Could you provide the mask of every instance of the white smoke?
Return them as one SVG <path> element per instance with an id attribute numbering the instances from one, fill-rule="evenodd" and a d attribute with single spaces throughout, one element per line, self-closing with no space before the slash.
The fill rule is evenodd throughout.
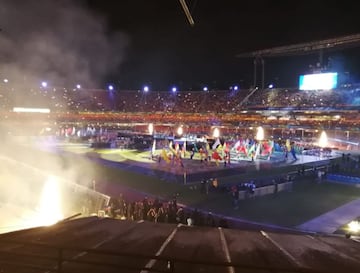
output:
<path id="1" fill-rule="evenodd" d="M 8 78 L 9 82 L 28 85 L 46 80 L 54 86 L 63 86 L 69 84 L 81 83 L 85 87 L 96 87 L 104 78 L 108 74 L 118 68 L 124 57 L 124 51 L 128 43 L 128 38 L 124 33 L 110 32 L 104 19 L 90 11 L 85 5 L 81 5 L 81 1 L 61 0 L 34 0 L 30 1 L 16 0 L 0 0 L 0 76 Z"/>
<path id="2" fill-rule="evenodd" d="M 73 87 L 78 83 L 85 88 L 97 88 L 106 76 L 117 69 L 121 64 L 124 57 L 124 53 L 129 41 L 125 34 L 110 31 L 104 19 L 90 11 L 81 1 L 59 0 L 0 0 L 0 144 L 0 156 L 11 157 L 15 162 L 11 163 L 11 168 L 0 160 L 0 198 L 0 214 L 4 216 L 0 222 L 0 233 L 12 224 L 11 217 L 22 218 L 22 212 L 15 216 L 16 212 L 24 208 L 32 210 L 37 206 L 46 176 L 33 175 L 33 172 L 23 166 L 22 162 L 53 175 L 62 177 L 70 182 L 90 186 L 97 172 L 88 165 L 79 160 L 45 154 L 29 146 L 35 142 L 31 136 L 38 135 L 41 127 L 56 124 L 56 120 L 49 120 L 52 118 L 27 115 L 16 116 L 7 114 L 11 105 L 36 104 L 41 94 L 37 92 L 37 96 L 32 99 L 29 90 L 39 88 L 42 81 L 47 81 L 50 87 Z M 70 194 L 64 202 L 75 206 L 74 199 Z M 3 78 L 9 79 L 8 83 L 4 84 Z M 70 216 L 68 211 L 65 216 Z"/>

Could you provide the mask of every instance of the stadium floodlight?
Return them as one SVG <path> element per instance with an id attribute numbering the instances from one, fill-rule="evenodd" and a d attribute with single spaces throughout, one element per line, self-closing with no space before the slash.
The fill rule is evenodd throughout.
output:
<path id="1" fill-rule="evenodd" d="M 176 87 L 172 87 L 172 92 L 175 93 L 177 92 L 177 88 Z"/>
<path id="2" fill-rule="evenodd" d="M 270 89 L 271 89 L 275 86 L 273 84 L 269 84 L 268 87 Z"/>
<path id="3" fill-rule="evenodd" d="M 148 130 L 150 135 L 153 135 L 154 129 L 154 127 L 152 123 L 151 122 L 148 126 Z"/>
<path id="4" fill-rule="evenodd" d="M 360 230 L 360 222 L 355 220 L 353 221 L 351 221 L 348 225 L 349 231 L 353 233 L 358 233 Z"/>
<path id="5" fill-rule="evenodd" d="M 46 108 L 34 108 L 18 107 L 14 107 L 13 110 L 13 112 L 22 113 L 50 113 L 50 109 Z"/>
<path id="6" fill-rule="evenodd" d="M 321 148 L 325 148 L 328 144 L 328 139 L 327 135 L 325 131 L 322 131 L 319 139 L 319 145 Z"/>
<path id="7" fill-rule="evenodd" d="M 149 87 L 148 86 L 144 86 L 143 89 L 144 92 L 148 92 L 149 91 Z"/>
<path id="8" fill-rule="evenodd" d="M 108 84 L 108 89 L 109 91 L 113 91 L 114 90 L 114 86 L 110 84 L 109 86 Z"/>
<path id="9" fill-rule="evenodd" d="M 204 86 L 206 87 L 203 87 L 203 91 L 208 91 L 208 87 Z"/>
<path id="10" fill-rule="evenodd" d="M 236 84 L 233 88 L 234 91 L 237 91 L 238 90 L 238 86 Z"/>
<path id="11" fill-rule="evenodd" d="M 4 79 L 3 80 L 4 83 L 8 83 L 9 80 L 6 78 Z"/>
<path id="12" fill-rule="evenodd" d="M 181 126 L 180 125 L 177 129 L 177 134 L 180 136 L 182 136 L 183 132 L 183 127 Z"/>
<path id="13" fill-rule="evenodd" d="M 80 89 L 81 87 L 80 83 L 79 85 L 78 83 L 76 86 L 77 89 Z"/>
<path id="14" fill-rule="evenodd" d="M 257 129 L 257 131 L 255 139 L 259 141 L 265 140 L 264 139 L 264 130 L 260 125 Z"/>
<path id="15" fill-rule="evenodd" d="M 214 128 L 213 133 L 213 137 L 215 138 L 219 138 L 220 136 L 220 130 L 218 128 Z"/>
<path id="16" fill-rule="evenodd" d="M 46 81 L 42 81 L 41 84 L 42 87 L 46 88 L 48 85 L 48 83 Z"/>

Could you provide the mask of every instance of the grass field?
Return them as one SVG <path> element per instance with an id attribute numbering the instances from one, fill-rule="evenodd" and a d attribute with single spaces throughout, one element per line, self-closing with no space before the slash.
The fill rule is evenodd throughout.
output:
<path id="1" fill-rule="evenodd" d="M 290 227 L 294 227 L 352 200 L 360 198 L 360 189 L 351 186 L 329 183 L 325 183 L 319 184 L 312 179 L 304 179 L 295 181 L 292 192 L 282 192 L 275 195 L 271 195 L 240 201 L 239 209 L 235 210 L 232 206 L 230 196 L 211 197 L 205 202 L 198 203 L 196 206 L 203 206 L 215 212 L 220 213 L 253 221 Z"/>

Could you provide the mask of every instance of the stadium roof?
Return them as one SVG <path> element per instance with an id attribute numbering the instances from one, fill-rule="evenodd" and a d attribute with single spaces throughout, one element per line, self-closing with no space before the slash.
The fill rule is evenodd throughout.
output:
<path id="1" fill-rule="evenodd" d="M 91 272 L 203 272 L 255 272 L 357 272 L 360 267 L 360 242 L 343 237 L 333 236 L 288 233 L 256 230 L 240 230 L 210 227 L 191 227 L 183 225 L 169 224 L 160 224 L 149 222 L 124 221 L 107 218 L 90 217 L 59 223 L 54 226 L 37 228 L 0 235 L 0 269 L 5 272 Z"/>
<path id="2" fill-rule="evenodd" d="M 356 34 L 344 36 L 328 39 L 296 44 L 276 47 L 248 52 L 238 54 L 235 56 L 239 58 L 256 57 L 273 57 L 280 56 L 301 55 L 310 54 L 320 50 L 329 49 L 338 49 L 342 48 L 355 47 L 360 45 L 360 33 Z"/>

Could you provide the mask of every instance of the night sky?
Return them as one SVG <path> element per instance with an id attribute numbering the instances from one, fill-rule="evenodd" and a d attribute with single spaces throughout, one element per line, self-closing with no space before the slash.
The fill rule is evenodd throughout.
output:
<path id="1" fill-rule="evenodd" d="M 357 7 L 354 1 L 293 1 L 262 1 L 226 0 L 222 1 L 202 0 L 186 0 L 195 22 L 195 26 L 190 26 L 178 0 L 162 0 L 144 1 L 136 0 L 106 1 L 88 0 L 90 7 L 104 15 L 112 30 L 122 30 L 130 36 L 130 43 L 125 60 L 120 69 L 119 80 L 123 85 L 134 88 L 142 82 L 152 85 L 154 89 L 165 89 L 174 84 L 179 85 L 183 88 L 197 88 L 205 84 L 217 89 L 226 88 L 233 84 L 248 85 L 252 83 L 253 71 L 252 60 L 235 58 L 238 53 L 264 48 L 336 37 L 360 32 L 360 27 Z M 286 86 L 297 81 L 298 74 L 306 72 L 308 65 L 317 63 L 318 56 L 316 54 L 307 57 L 267 59 L 267 72 L 266 81 L 270 83 L 275 81 L 280 85 Z M 354 64 L 348 63 L 345 57 L 356 52 L 360 48 L 326 54 L 325 59 L 329 56 L 341 61 L 343 69 L 352 69 Z"/>
<path id="2" fill-rule="evenodd" d="M 190 26 L 178 0 L 96 0 L 68 1 L 44 0 L 38 1 L 0 0 L 0 26 L 3 30 L 0 39 L 0 60 L 8 66 L 11 58 L 17 60 L 12 66 L 18 74 L 23 74 L 23 63 L 30 63 L 27 73 L 35 71 L 42 75 L 49 71 L 62 70 L 53 77 L 58 82 L 70 77 L 85 79 L 99 78 L 95 84 L 114 83 L 118 89 L 141 89 L 144 84 L 148 84 L 152 90 L 169 90 L 174 84 L 181 89 L 201 89 L 205 84 L 211 89 L 226 89 L 232 85 L 237 84 L 244 88 L 250 87 L 253 80 L 253 60 L 236 58 L 237 54 L 259 49 L 323 39 L 352 34 L 360 33 L 359 16 L 356 1 L 314 1 L 216 0 L 186 0 L 195 22 L 195 26 Z M 272 83 L 282 87 L 295 86 L 299 75 L 309 72 L 309 65 L 314 65 L 318 59 L 318 54 L 308 56 L 288 57 L 265 59 L 266 67 L 266 84 Z M 360 47 L 324 53 L 324 61 L 331 57 L 333 68 L 349 72 L 354 78 L 358 78 L 360 67 L 358 60 Z M 48 40 L 46 56 L 41 44 Z M 68 59 L 71 65 L 62 58 L 64 52 L 69 53 Z M 29 60 L 28 53 L 35 51 L 37 55 Z M 102 27 L 95 27 L 94 36 L 90 33 L 97 23 Z M 56 60 L 48 64 L 49 56 Z M 35 40 L 32 33 L 40 34 Z M 77 73 L 86 70 L 83 76 Z M 107 59 L 102 61 L 102 56 Z"/>

